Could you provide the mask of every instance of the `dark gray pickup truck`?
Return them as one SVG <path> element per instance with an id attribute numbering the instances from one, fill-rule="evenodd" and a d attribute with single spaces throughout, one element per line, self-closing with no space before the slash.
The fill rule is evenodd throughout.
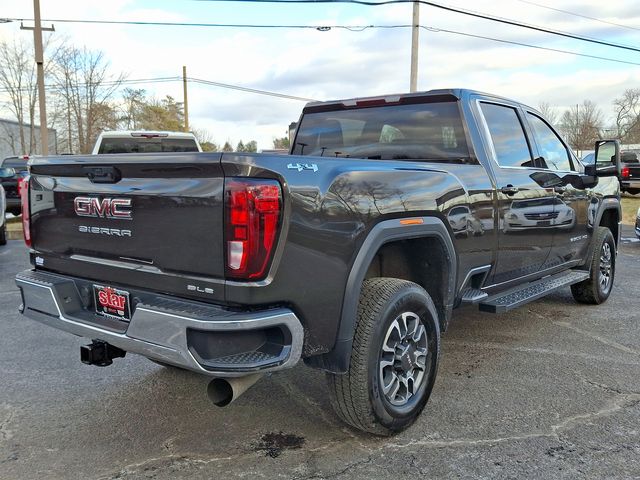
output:
<path id="1" fill-rule="evenodd" d="M 138 154 L 50 157 L 31 160 L 29 189 L 23 189 L 24 228 L 33 267 L 15 278 L 22 293 L 21 313 L 42 323 L 93 340 L 80 350 L 83 362 L 103 366 L 130 351 L 162 364 L 192 370 L 212 377 L 207 391 L 215 404 L 226 405 L 265 373 L 292 367 L 300 360 L 327 373 L 329 389 L 337 414 L 351 426 L 377 434 L 390 434 L 408 427 L 424 408 L 434 384 L 440 353 L 440 338 L 457 306 L 476 303 L 483 312 L 502 313 L 569 285 L 577 302 L 598 304 L 607 300 L 613 285 L 620 222 L 619 147 L 616 141 L 597 142 L 597 163 L 584 167 L 545 119 L 536 110 L 508 99 L 466 90 L 439 90 L 422 93 L 315 103 L 305 106 L 289 156 L 225 153 Z"/>

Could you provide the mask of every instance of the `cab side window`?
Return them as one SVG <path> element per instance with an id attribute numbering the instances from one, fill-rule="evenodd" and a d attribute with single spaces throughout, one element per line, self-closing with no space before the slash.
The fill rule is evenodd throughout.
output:
<path id="1" fill-rule="evenodd" d="M 481 109 L 489 131 L 496 155 L 498 164 L 502 167 L 534 167 L 534 161 L 525 134 L 524 130 L 517 112 L 514 108 L 506 106 L 482 102 Z"/>
<path id="2" fill-rule="evenodd" d="M 570 157 L 566 147 L 562 141 L 552 128 L 541 118 L 531 113 L 527 113 L 527 119 L 532 129 L 541 156 L 548 169 L 560 171 L 571 171 L 575 170 L 570 159 Z"/>

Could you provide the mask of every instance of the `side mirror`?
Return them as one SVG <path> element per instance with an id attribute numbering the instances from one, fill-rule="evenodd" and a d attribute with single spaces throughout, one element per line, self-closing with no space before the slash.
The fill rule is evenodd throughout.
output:
<path id="1" fill-rule="evenodd" d="M 615 176 L 619 177 L 621 172 L 620 151 L 620 144 L 618 140 L 604 140 L 595 142 L 595 161 L 593 165 L 588 165 L 585 171 L 587 175 L 593 174 L 598 177 Z"/>
<path id="2" fill-rule="evenodd" d="M 11 168 L 0 168 L 0 178 L 12 178 L 16 173 L 15 169 Z"/>

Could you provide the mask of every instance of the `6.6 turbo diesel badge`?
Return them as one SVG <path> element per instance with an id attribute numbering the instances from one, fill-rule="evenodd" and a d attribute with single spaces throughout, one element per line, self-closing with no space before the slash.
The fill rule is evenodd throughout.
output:
<path id="1" fill-rule="evenodd" d="M 104 198 L 79 196 L 74 198 L 74 211 L 78 216 L 87 217 L 101 218 L 125 220 L 132 220 L 132 214 L 131 210 L 132 200 L 129 198 Z"/>

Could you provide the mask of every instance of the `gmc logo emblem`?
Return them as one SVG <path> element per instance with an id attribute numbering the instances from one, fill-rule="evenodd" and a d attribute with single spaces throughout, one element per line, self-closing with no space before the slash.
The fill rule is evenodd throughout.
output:
<path id="1" fill-rule="evenodd" d="M 85 217 L 106 218 L 111 219 L 132 220 L 131 208 L 132 200 L 125 198 L 106 198 L 100 199 L 96 197 L 76 197 L 74 200 L 74 211 L 79 216 Z"/>

